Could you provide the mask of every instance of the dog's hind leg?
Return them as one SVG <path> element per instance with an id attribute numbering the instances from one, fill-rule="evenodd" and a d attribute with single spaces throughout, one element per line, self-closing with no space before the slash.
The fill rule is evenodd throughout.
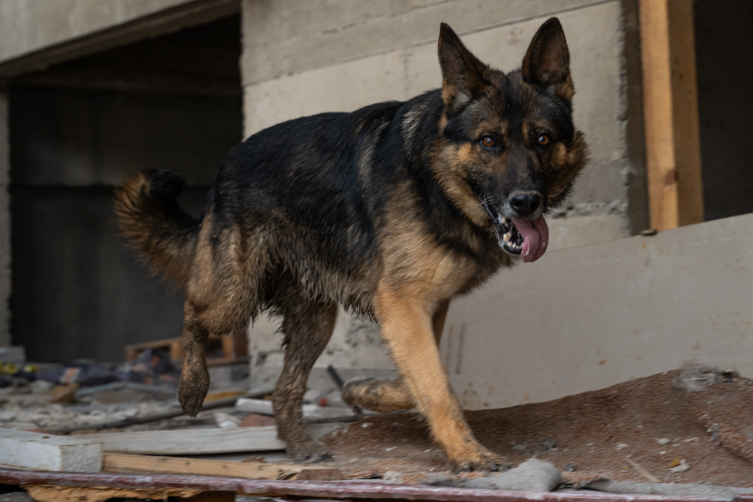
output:
<path id="1" fill-rule="evenodd" d="M 210 333 L 207 328 L 199 319 L 192 303 L 186 300 L 184 307 L 183 353 L 184 357 L 181 373 L 181 378 L 178 395 L 179 401 L 184 412 L 190 416 L 195 417 L 203 406 L 203 402 L 209 388 L 209 376 L 206 363 L 206 353 L 207 341 Z"/>
<path id="2" fill-rule="evenodd" d="M 302 409 L 303 397 L 310 372 L 314 364 L 325 348 L 333 331 L 337 314 L 337 304 L 318 301 L 310 301 L 295 293 L 293 288 L 289 288 L 287 297 L 283 304 L 276 307 L 283 315 L 282 331 L 284 336 L 285 353 L 283 370 L 276 384 L 273 396 L 273 407 L 278 429 L 278 437 L 286 443 L 288 456 L 297 462 L 316 462 L 330 459 L 331 455 L 323 443 L 313 438 L 304 427 Z"/>
<path id="3" fill-rule="evenodd" d="M 345 383 L 342 392 L 343 400 L 351 406 L 357 406 L 379 412 L 386 413 L 401 409 L 410 409 L 416 406 L 413 399 L 402 378 L 394 380 L 379 380 L 372 378 L 357 377 Z M 432 318 L 432 328 L 437 346 L 439 346 L 449 305 L 449 299 L 439 303 Z"/>
<path id="4" fill-rule="evenodd" d="M 256 239 L 243 239 L 239 230 L 228 230 L 222 236 L 220 245 L 211 244 L 211 222 L 207 217 L 199 240 L 191 278 L 187 286 L 187 299 L 184 309 L 184 325 L 183 340 L 184 358 L 178 397 L 184 411 L 194 417 L 201 409 L 210 384 L 206 363 L 206 346 L 209 335 L 228 335 L 246 328 L 251 317 L 258 313 L 260 308 L 259 289 L 267 262 L 267 256 L 263 247 L 253 248 L 247 243 L 255 243 Z"/>

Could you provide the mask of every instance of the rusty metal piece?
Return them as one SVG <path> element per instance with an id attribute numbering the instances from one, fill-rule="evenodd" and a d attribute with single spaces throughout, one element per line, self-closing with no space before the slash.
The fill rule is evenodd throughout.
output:
<path id="1" fill-rule="evenodd" d="M 409 485 L 354 481 L 289 481 L 255 480 L 199 476 L 110 474 L 106 473 L 72 473 L 41 471 L 30 471 L 0 468 L 0 483 L 18 485 L 41 485 L 107 487 L 140 490 L 172 489 L 195 490 L 203 492 L 224 492 L 260 496 L 290 496 L 311 498 L 346 499 L 389 499 L 468 502 L 552 502 L 721 502 L 723 499 L 689 497 L 622 495 L 597 492 L 568 492 L 538 493 Z M 753 493 L 735 498 L 737 502 L 753 502 Z"/>

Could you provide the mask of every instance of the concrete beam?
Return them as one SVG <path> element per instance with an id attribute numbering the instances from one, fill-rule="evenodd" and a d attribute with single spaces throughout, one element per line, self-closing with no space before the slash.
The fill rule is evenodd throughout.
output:
<path id="1" fill-rule="evenodd" d="M 503 2 L 496 0 L 387 0 L 376 2 L 369 0 L 349 0 L 346 4 L 324 0 L 243 0 L 244 43 L 246 48 L 242 61 L 245 85 L 256 83 L 300 72 L 333 65 L 402 48 L 427 44 L 436 45 L 439 23 L 445 21 L 462 35 L 536 18 L 553 16 L 575 9 L 604 2 L 604 0 L 507 0 Z"/>
<path id="2" fill-rule="evenodd" d="M 753 312 L 749 307 L 753 292 L 753 214 L 673 229 L 651 237 L 639 236 L 546 254 L 541 260 L 499 272 L 486 287 L 451 304 L 440 351 L 462 404 L 468 408 L 502 407 L 559 398 L 571 394 L 603 388 L 624 381 L 678 368 L 684 359 L 695 358 L 723 368 L 738 369 L 744 376 L 753 377 Z"/>
<path id="3" fill-rule="evenodd" d="M 0 3 L 0 31 L 3 35 L 3 42 L 0 46 L 0 79 L 6 78 L 41 69 L 53 64 L 138 41 L 142 39 L 166 34 L 191 26 L 204 23 L 239 12 L 239 0 L 114 0 L 107 2 L 96 0 L 27 0 Z"/>
<path id="4" fill-rule="evenodd" d="M 100 441 L 76 437 L 67 437 L 12 429 L 0 428 L 0 462 L 5 466 L 20 468 L 53 471 L 78 472 L 100 472 L 102 467 L 102 457 L 103 445 Z"/>

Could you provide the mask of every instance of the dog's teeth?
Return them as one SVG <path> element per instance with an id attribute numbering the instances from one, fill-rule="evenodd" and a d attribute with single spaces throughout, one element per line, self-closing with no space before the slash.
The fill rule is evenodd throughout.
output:
<path id="1" fill-rule="evenodd" d="M 505 224 L 509 223 L 509 222 L 508 218 L 504 217 L 503 216 L 502 221 Z"/>
<path id="2" fill-rule="evenodd" d="M 503 235 L 503 240 L 505 243 L 509 243 L 510 239 L 511 238 L 510 233 L 507 233 Z"/>

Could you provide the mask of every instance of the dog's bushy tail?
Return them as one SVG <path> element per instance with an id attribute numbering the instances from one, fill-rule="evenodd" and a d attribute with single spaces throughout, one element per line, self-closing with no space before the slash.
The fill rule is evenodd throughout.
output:
<path id="1" fill-rule="evenodd" d="M 200 226 L 200 221 L 187 213 L 179 206 L 176 199 L 184 187 L 184 179 L 179 175 L 166 171 L 144 170 L 131 176 L 120 186 L 116 188 L 114 196 L 114 208 L 120 229 L 149 265 L 153 273 L 160 272 L 168 279 L 180 286 L 187 284 Z"/>

